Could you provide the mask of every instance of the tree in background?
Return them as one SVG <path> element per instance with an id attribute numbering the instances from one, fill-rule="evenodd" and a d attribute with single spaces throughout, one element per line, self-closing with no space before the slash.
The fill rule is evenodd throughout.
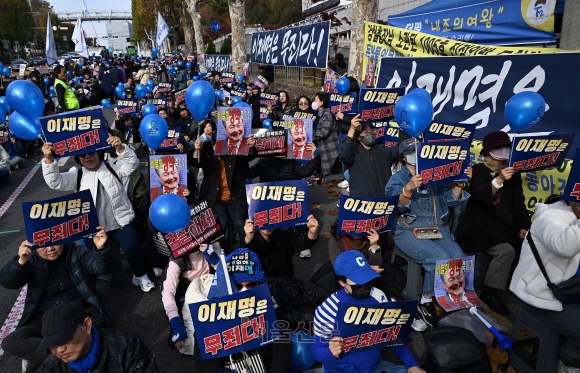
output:
<path id="1" fill-rule="evenodd" d="M 246 43 L 245 32 L 246 26 L 245 5 L 245 0 L 228 0 L 232 32 L 231 30 L 232 46 L 232 54 L 231 58 L 232 62 L 232 70 L 237 73 L 241 73 L 244 65 L 247 59 L 246 54 Z"/>
<path id="2" fill-rule="evenodd" d="M 220 54 L 228 55 L 232 53 L 232 50 L 230 40 L 229 38 L 226 38 L 222 44 L 220 50 Z"/>
<path id="3" fill-rule="evenodd" d="M 218 53 L 216 51 L 215 43 L 214 45 L 212 38 L 209 38 L 206 51 L 205 54 L 214 54 Z"/>
<path id="4" fill-rule="evenodd" d="M 378 14 L 378 10 L 379 0 L 353 0 L 353 17 L 351 35 L 351 43 L 350 47 L 348 71 L 349 76 L 353 76 L 358 78 L 359 80 L 362 75 L 363 58 L 365 37 L 365 22 L 376 22 Z"/>

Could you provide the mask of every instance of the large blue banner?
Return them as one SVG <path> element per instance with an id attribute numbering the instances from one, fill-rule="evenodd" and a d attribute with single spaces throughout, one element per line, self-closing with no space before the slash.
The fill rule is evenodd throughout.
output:
<path id="1" fill-rule="evenodd" d="M 577 107 L 566 98 L 580 96 L 580 74 L 568 74 L 580 65 L 580 53 L 554 53 L 552 54 L 534 54 L 483 56 L 441 57 L 415 57 L 382 59 L 377 87 L 406 87 L 406 92 L 418 87 L 424 88 L 431 94 L 434 111 L 434 120 L 449 123 L 475 124 L 477 129 L 475 138 L 481 140 L 490 132 L 496 130 L 511 130 L 506 122 L 504 114 L 505 103 L 515 94 L 524 91 L 535 91 L 542 95 L 547 104 L 545 114 L 541 120 L 527 131 L 542 134 L 575 132 L 578 124 L 572 119 L 577 117 Z M 580 139 L 575 139 L 573 148 L 580 147 Z"/>
<path id="2" fill-rule="evenodd" d="M 580 149 L 577 149 L 574 158 L 572 165 L 563 195 L 563 200 L 575 202 L 580 202 Z"/>
<path id="3" fill-rule="evenodd" d="M 441 184 L 445 184 L 456 181 L 468 181 L 465 170 L 469 165 L 469 161 L 470 143 L 465 140 L 446 141 L 448 140 L 433 141 L 428 143 L 417 143 L 417 173 L 422 175 L 423 180 L 423 184 L 431 186 Z"/>
<path id="4" fill-rule="evenodd" d="M 554 11 L 556 0 L 465 0 L 461 1 L 453 0 L 439 0 L 398 15 L 389 15 L 388 21 L 389 25 L 456 40 L 485 45 L 505 45 L 543 43 L 555 42 L 554 23 Z"/>
<path id="5" fill-rule="evenodd" d="M 394 119 L 395 106 L 399 99 L 403 96 L 405 91 L 404 87 L 398 88 L 365 88 L 361 89 L 358 109 L 356 114 L 360 114 L 361 121 L 370 123 L 383 122 L 387 122 L 392 119 Z"/>
<path id="6" fill-rule="evenodd" d="M 367 237 L 368 233 L 371 229 L 381 233 L 387 232 L 392 230 L 397 219 L 395 214 L 399 196 L 371 197 L 363 197 L 340 195 L 340 206 L 338 216 L 338 234 L 344 234 L 352 236 Z"/>
<path id="7" fill-rule="evenodd" d="M 248 209 L 249 218 L 253 221 L 257 230 L 261 230 L 274 229 L 299 225 L 306 225 L 308 216 L 310 215 L 310 203 L 307 184 L 305 180 L 298 180 L 296 181 L 288 181 L 250 184 L 246 185 Z"/>
<path id="8" fill-rule="evenodd" d="M 251 62 L 276 65 L 281 66 L 290 66 L 323 69 L 327 67 L 329 43 L 329 37 L 330 21 L 326 21 L 318 23 L 278 30 L 256 33 L 252 34 Z"/>
<path id="9" fill-rule="evenodd" d="M 403 301 L 376 303 L 338 303 L 338 309 L 336 314 L 337 328 L 336 334 L 343 339 L 343 350 L 346 354 L 352 349 L 376 349 L 391 346 L 404 345 L 415 315 L 418 301 L 414 300 Z"/>
<path id="10" fill-rule="evenodd" d="M 25 224 L 27 240 L 36 248 L 63 244 L 79 240 L 86 236 L 96 234 L 99 223 L 97 213 L 94 205 L 92 196 L 90 190 L 84 190 L 79 192 L 63 196 L 48 200 L 22 203 L 23 216 Z"/>
<path id="11" fill-rule="evenodd" d="M 575 132 L 570 134 L 537 136 L 532 137 L 523 135 L 512 138 L 512 144 L 508 166 L 513 168 L 517 171 L 529 171 L 533 170 L 537 171 L 549 168 L 558 168 L 563 164 L 575 138 Z"/>
<path id="12" fill-rule="evenodd" d="M 227 72 L 231 71 L 231 55 L 204 55 L 204 58 L 207 72 L 211 72 L 215 71 L 218 72 Z"/>
<path id="13" fill-rule="evenodd" d="M 106 121 L 100 106 L 66 112 L 45 117 L 39 119 L 46 141 L 52 143 L 54 147 L 54 152 L 56 157 L 80 155 L 109 148 L 107 141 L 108 135 Z"/>
<path id="14" fill-rule="evenodd" d="M 329 106 L 332 114 L 335 115 L 340 112 L 344 114 L 356 114 L 357 110 L 357 92 L 351 92 L 345 95 L 341 95 L 337 93 L 329 93 Z"/>
<path id="15" fill-rule="evenodd" d="M 226 357 L 232 354 L 257 348 L 270 343 L 277 339 L 279 333 L 275 328 L 277 321 L 272 298 L 267 285 L 263 284 L 257 287 L 231 295 L 191 304 L 189 306 L 195 329 L 196 342 L 200 347 L 202 359 L 209 359 Z"/>

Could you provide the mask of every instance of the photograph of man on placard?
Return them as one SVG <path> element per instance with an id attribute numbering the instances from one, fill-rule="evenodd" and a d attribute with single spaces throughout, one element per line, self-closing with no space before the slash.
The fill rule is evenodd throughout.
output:
<path id="1" fill-rule="evenodd" d="M 294 119 L 291 125 L 287 126 L 288 132 L 287 159 L 294 159 L 309 160 L 313 157 L 312 148 L 309 146 L 312 141 L 312 120 Z"/>
<path id="2" fill-rule="evenodd" d="M 248 139 L 251 133 L 251 114 L 249 108 L 230 108 L 220 107 L 218 109 L 217 140 L 215 150 L 215 155 L 248 155 L 249 150 L 248 143 Z"/>
<path id="3" fill-rule="evenodd" d="M 185 199 L 190 193 L 186 186 L 187 176 L 187 169 L 186 154 L 181 155 L 150 155 L 150 172 L 151 200 L 152 202 L 161 195 L 166 194 L 175 194 Z"/>

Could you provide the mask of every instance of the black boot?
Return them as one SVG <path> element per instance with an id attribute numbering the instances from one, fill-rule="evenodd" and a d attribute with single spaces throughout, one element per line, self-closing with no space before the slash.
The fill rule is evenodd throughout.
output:
<path id="1" fill-rule="evenodd" d="M 484 286 L 482 293 L 480 295 L 480 299 L 491 309 L 501 315 L 509 315 L 510 312 L 508 308 L 504 305 L 500 299 L 497 294 L 497 289 L 492 288 L 488 286 Z"/>

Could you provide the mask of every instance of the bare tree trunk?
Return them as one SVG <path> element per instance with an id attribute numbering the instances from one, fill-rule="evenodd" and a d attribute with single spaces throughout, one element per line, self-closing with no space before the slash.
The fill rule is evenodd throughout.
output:
<path id="1" fill-rule="evenodd" d="M 180 11 L 180 20 L 181 26 L 184 32 L 185 46 L 182 52 L 187 55 L 192 52 L 193 44 L 193 32 L 192 21 L 189 16 L 186 2 L 183 2 Z"/>
<path id="2" fill-rule="evenodd" d="M 197 7 L 199 3 L 199 0 L 187 0 L 187 2 L 192 20 L 194 32 L 195 42 L 195 49 L 198 54 L 205 54 L 205 48 L 203 40 L 201 21 L 201 17 L 198 11 Z M 206 72 L 205 61 L 200 63 L 200 71 Z"/>
<path id="3" fill-rule="evenodd" d="M 232 33 L 231 31 L 232 39 L 231 43 L 232 45 L 232 70 L 237 73 L 241 73 L 246 60 L 246 49 L 245 30 L 246 26 L 245 13 L 245 0 L 228 0 L 230 15 Z"/>
<path id="4" fill-rule="evenodd" d="M 362 73 L 365 36 L 365 22 L 374 22 L 377 20 L 379 0 L 354 0 L 353 5 L 353 18 L 351 34 L 351 41 L 349 59 L 349 64 L 348 68 L 350 77 L 351 75 L 361 82 L 362 77 Z"/>

